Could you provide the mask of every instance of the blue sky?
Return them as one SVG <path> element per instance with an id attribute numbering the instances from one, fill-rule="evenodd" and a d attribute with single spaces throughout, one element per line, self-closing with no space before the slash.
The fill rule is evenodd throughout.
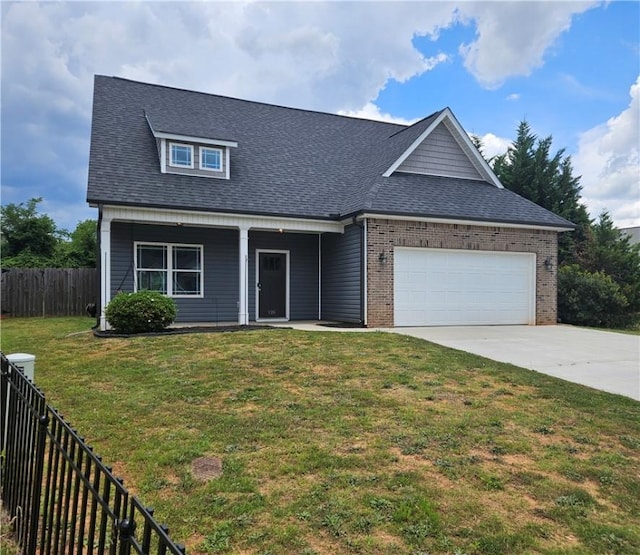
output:
<path id="1" fill-rule="evenodd" d="M 483 137 L 487 156 L 504 152 L 513 139 L 518 123 L 525 118 L 538 137 L 554 136 L 554 150 L 565 148 L 572 158 L 576 176 L 582 174 L 583 198 L 593 218 L 606 208 L 620 227 L 640 225 L 640 3 L 636 2 L 202 2 L 2 2 L 1 165 L 2 204 L 24 202 L 35 196 L 44 197 L 42 207 L 62 228 L 73 229 L 77 222 L 97 215 L 85 202 L 93 75 L 103 74 L 291 106 L 372 118 L 411 122 L 448 105 L 467 131 Z"/>

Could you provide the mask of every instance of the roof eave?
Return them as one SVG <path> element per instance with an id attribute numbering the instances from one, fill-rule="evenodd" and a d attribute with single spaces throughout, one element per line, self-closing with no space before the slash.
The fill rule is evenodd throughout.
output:
<path id="1" fill-rule="evenodd" d="M 368 210 L 362 210 L 343 216 L 343 218 L 353 218 L 362 219 L 375 217 L 393 220 L 401 220 L 427 222 L 460 225 L 471 225 L 483 227 L 501 227 L 545 230 L 559 232 L 573 231 L 576 226 L 572 224 L 560 225 L 562 224 L 555 225 L 545 222 L 525 221 L 503 220 L 498 220 L 487 218 L 471 218 L 444 216 L 429 214 L 410 214 L 397 212 L 393 213 L 384 211 Z"/>
<path id="2" fill-rule="evenodd" d="M 149 117 L 145 111 L 145 118 L 152 133 L 156 139 L 164 139 L 213 145 L 220 146 L 224 146 L 234 148 L 238 147 L 238 141 L 227 139 L 195 136 L 158 130 L 155 129 Z"/>

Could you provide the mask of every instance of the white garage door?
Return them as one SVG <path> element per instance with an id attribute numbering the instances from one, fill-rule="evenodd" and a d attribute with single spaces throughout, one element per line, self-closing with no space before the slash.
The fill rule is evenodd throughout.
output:
<path id="1" fill-rule="evenodd" d="M 412 248 L 395 248 L 394 253 L 394 320 L 395 326 L 488 325 L 535 324 L 535 255 L 531 253 L 501 253 L 485 251 L 476 251 Z"/>

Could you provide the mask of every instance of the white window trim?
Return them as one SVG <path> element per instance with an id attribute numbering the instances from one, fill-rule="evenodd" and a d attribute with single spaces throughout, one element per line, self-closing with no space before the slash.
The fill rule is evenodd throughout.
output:
<path id="1" fill-rule="evenodd" d="M 199 169 L 205 171 L 213 172 L 218 173 L 223 173 L 224 171 L 223 163 L 224 157 L 223 149 L 206 146 L 199 146 Z M 217 151 L 219 153 L 220 167 L 217 169 L 207 167 L 203 165 L 203 150 L 213 151 Z"/>
<path id="2" fill-rule="evenodd" d="M 194 149 L 193 145 L 183 143 L 171 142 L 169 144 L 169 166 L 177 168 L 188 169 L 194 169 Z M 191 162 L 189 166 L 174 163 L 172 153 L 173 153 L 172 148 L 173 146 L 177 146 L 189 148 L 191 152 Z"/>
<path id="3" fill-rule="evenodd" d="M 166 173 L 167 161 L 167 150 L 166 141 L 165 139 L 161 139 L 161 148 L 160 161 L 161 173 Z"/>
<path id="4" fill-rule="evenodd" d="M 167 273 L 167 292 L 166 296 L 171 298 L 182 299 L 204 298 L 204 246 L 201 244 L 175 243 L 171 243 L 147 241 L 135 241 L 133 247 L 134 251 L 133 255 L 134 265 L 134 291 L 138 291 L 138 269 L 137 249 L 139 245 L 159 246 L 163 246 L 167 248 L 167 269 L 155 269 L 152 271 L 163 271 Z M 200 258 L 200 270 L 196 270 L 178 269 L 177 271 L 200 272 L 200 293 L 187 295 L 183 294 L 175 294 L 173 291 L 173 249 L 177 247 L 199 248 Z"/>

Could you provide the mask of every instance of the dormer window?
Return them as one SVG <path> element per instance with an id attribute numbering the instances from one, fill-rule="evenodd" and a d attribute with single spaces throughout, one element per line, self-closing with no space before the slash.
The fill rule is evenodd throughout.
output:
<path id="1" fill-rule="evenodd" d="M 194 168 L 193 159 L 193 146 L 191 145 L 175 143 L 170 143 L 170 156 L 169 165 L 174 167 L 189 168 Z"/>
<path id="2" fill-rule="evenodd" d="M 156 140 L 160 164 L 160 172 L 188 176 L 222 179 L 230 179 L 231 149 L 238 147 L 238 142 L 226 139 L 179 134 L 155 130 L 147 113 L 146 115 L 148 124 Z"/>
<path id="3" fill-rule="evenodd" d="M 200 170 L 216 171 L 222 171 L 222 149 L 206 147 L 200 147 L 199 152 Z"/>

